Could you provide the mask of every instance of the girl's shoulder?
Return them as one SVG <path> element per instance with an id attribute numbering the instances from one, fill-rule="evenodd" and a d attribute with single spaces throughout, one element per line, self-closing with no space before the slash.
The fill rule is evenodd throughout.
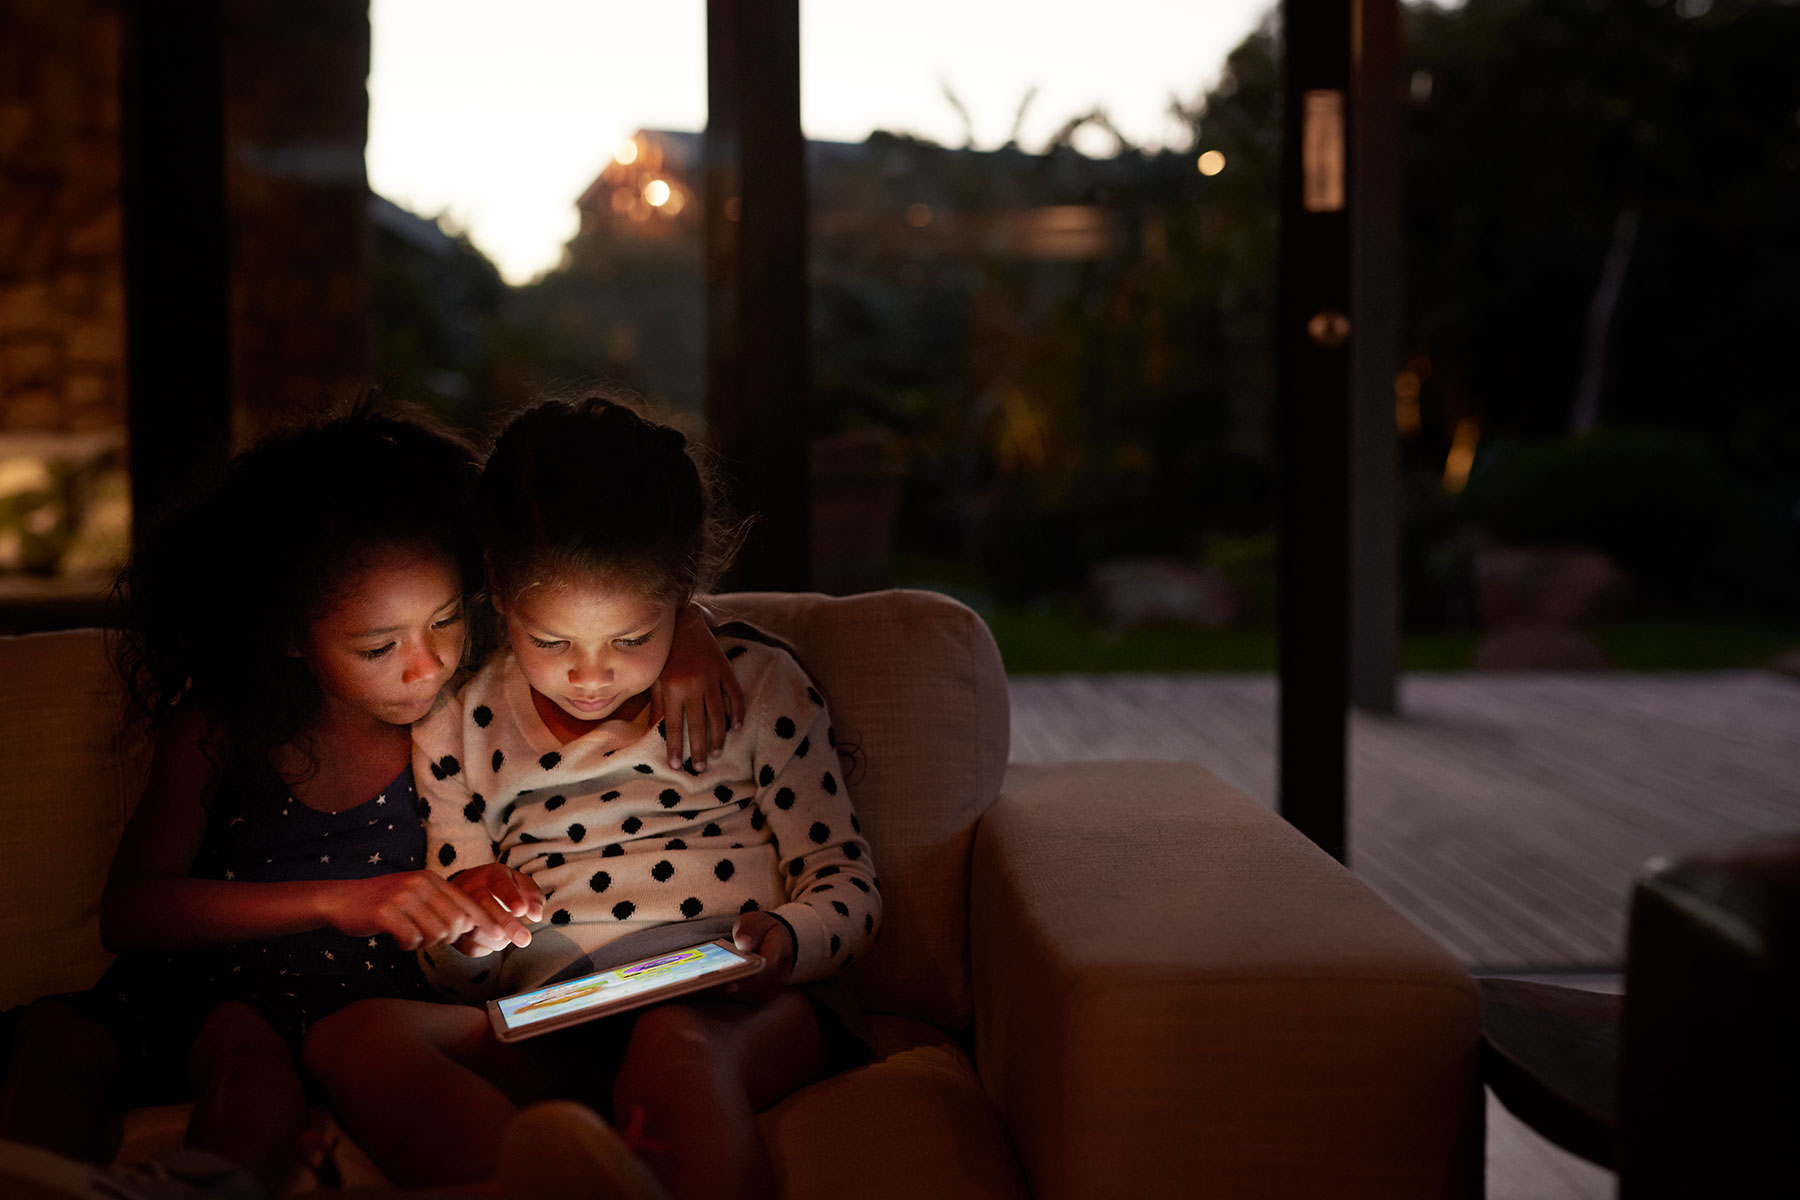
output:
<path id="1" fill-rule="evenodd" d="M 824 705 L 823 693 L 808 673 L 792 647 L 754 627 L 737 621 L 719 626 L 714 634 L 726 655 L 749 704 L 754 708 L 770 704 L 790 706 L 803 700 L 811 704 Z"/>

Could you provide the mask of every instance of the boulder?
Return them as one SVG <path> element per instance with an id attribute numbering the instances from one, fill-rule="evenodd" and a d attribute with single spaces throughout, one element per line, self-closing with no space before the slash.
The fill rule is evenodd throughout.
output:
<path id="1" fill-rule="evenodd" d="M 1091 625 L 1114 630 L 1151 625 L 1185 625 L 1219 629 L 1235 623 L 1245 607 L 1238 589 L 1216 568 L 1175 558 L 1133 557 L 1106 561 L 1095 565 L 1089 572 L 1080 601 L 1081 615 Z"/>
<path id="2" fill-rule="evenodd" d="M 1598 550 L 1581 547 L 1528 547 L 1488 546 L 1475 552 L 1472 568 L 1476 610 L 1482 625 L 1493 630 L 1515 625 L 1586 628 L 1616 620 L 1629 608 L 1635 591 L 1632 579 L 1616 562 Z"/>
<path id="3" fill-rule="evenodd" d="M 1609 667 L 1599 647 L 1586 635 L 1574 629 L 1553 625 L 1513 624 L 1486 634 L 1474 649 L 1472 666 L 1479 671 L 1600 670 Z"/>

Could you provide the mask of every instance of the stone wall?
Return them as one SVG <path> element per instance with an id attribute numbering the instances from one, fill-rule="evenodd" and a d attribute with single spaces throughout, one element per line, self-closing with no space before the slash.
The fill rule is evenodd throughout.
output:
<path id="1" fill-rule="evenodd" d="M 117 0 L 11 0 L 0 12 L 0 430 L 85 432 L 124 425 L 122 246 L 118 102 L 120 22 Z"/>
<path id="2" fill-rule="evenodd" d="M 228 157 L 236 430 L 240 442 L 297 407 L 364 387 L 373 361 L 368 295 L 372 255 L 363 149 L 367 134 L 368 0 L 227 0 L 225 5 Z M 118 97 L 121 32 L 120 0 L 10 0 L 0 11 L 0 430 L 78 432 L 125 425 L 124 317 Z"/>
<path id="3" fill-rule="evenodd" d="M 125 442 L 128 419 L 119 92 L 124 29 L 122 0 L 7 0 L 0 8 L 0 576 L 107 574 L 123 552 L 129 527 Z M 373 246 L 363 154 L 367 130 L 368 0 L 224 0 L 227 202 L 230 226 L 233 434 L 240 445 L 297 412 L 355 394 L 369 384 L 373 360 L 371 293 Z"/>

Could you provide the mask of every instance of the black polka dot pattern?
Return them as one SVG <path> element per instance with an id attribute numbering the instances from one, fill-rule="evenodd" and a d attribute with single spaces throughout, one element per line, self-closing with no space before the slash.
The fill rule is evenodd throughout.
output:
<path id="1" fill-rule="evenodd" d="M 487 728 L 493 720 L 493 712 L 487 705 L 479 705 L 472 710 L 471 715 L 478 727 Z"/>
<path id="2" fill-rule="evenodd" d="M 540 724 L 522 729 L 515 704 L 486 698 L 486 723 L 457 726 L 467 754 L 494 772 L 475 771 L 494 802 L 461 787 L 463 745 L 452 742 L 421 753 L 421 769 L 457 782 L 431 791 L 454 804 L 430 831 L 431 854 L 458 868 L 512 857 L 525 871 L 536 871 L 547 895 L 563 892 L 545 914 L 585 951 L 620 933 L 585 932 L 591 923 L 649 925 L 713 914 L 775 910 L 784 905 L 806 905 L 798 961 L 810 973 L 834 971 L 880 933 L 881 904 L 857 819 L 833 755 L 812 756 L 813 742 L 835 741 L 820 692 L 791 673 L 770 675 L 759 655 L 776 652 L 754 644 L 746 651 L 756 665 L 750 680 L 781 677 L 778 690 L 754 684 L 737 737 L 691 786 L 666 762 L 666 737 L 675 720 L 613 744 L 572 741 L 545 753 Z M 692 778 L 691 762 L 677 768 Z"/>

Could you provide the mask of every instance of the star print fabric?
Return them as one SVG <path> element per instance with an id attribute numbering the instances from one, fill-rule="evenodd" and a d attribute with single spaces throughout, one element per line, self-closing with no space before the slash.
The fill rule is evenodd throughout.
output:
<path id="1" fill-rule="evenodd" d="M 445 875 L 496 860 L 532 877 L 548 896 L 541 933 L 529 947 L 478 960 L 433 952 L 434 978 L 466 1000 L 536 985 L 574 960 L 629 934 L 675 922 L 731 917 L 752 909 L 771 911 L 793 928 L 798 946 L 793 979 L 797 984 L 832 976 L 871 945 L 883 910 L 868 846 L 847 793 L 825 702 L 790 654 L 757 641 L 721 637 L 749 703 L 749 714 L 704 775 L 668 766 L 662 733 L 639 722 L 606 721 L 566 745 L 554 738 L 535 711 L 528 684 L 509 650 L 494 656 L 458 698 L 415 727 L 415 773 L 426 808 L 427 865 Z"/>
<path id="2" fill-rule="evenodd" d="M 261 1011 L 297 1051 L 308 1026 L 356 1000 L 374 996 L 433 999 L 413 953 L 399 950 L 388 937 L 350 937 L 328 928 L 205 951 L 120 955 L 93 989 L 64 998 L 114 1033 L 125 1055 L 128 1076 L 147 1088 L 167 1077 L 184 1078 L 186 1051 L 207 1012 L 226 1000 L 241 1000 Z M 273 772 L 222 782 L 213 798 L 202 848 L 189 872 L 192 877 L 248 882 L 365 878 L 423 866 L 424 842 L 410 765 L 374 798 L 345 812 L 323 813 L 294 800 Z"/>

